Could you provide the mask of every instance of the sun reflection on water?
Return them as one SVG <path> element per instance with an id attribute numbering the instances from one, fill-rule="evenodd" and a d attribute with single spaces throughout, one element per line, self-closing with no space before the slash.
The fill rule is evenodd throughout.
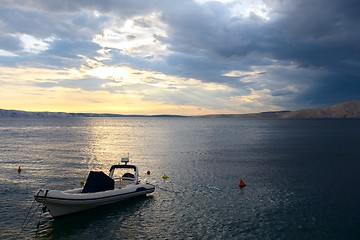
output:
<path id="1" fill-rule="evenodd" d="M 130 155 L 130 164 L 138 164 L 143 161 L 141 160 L 147 157 L 142 148 L 149 145 L 154 134 L 148 131 L 149 128 L 145 128 L 143 119 L 140 121 L 144 124 L 138 124 L 139 120 L 135 118 L 129 118 L 123 119 L 118 118 L 114 119 L 104 118 L 98 118 L 91 121 L 87 127 L 88 137 L 87 141 L 88 145 L 83 150 L 85 157 L 86 155 L 85 164 L 90 171 L 95 169 L 107 172 L 111 165 L 119 163 L 121 158 Z M 151 124 L 151 119 L 148 123 Z"/>

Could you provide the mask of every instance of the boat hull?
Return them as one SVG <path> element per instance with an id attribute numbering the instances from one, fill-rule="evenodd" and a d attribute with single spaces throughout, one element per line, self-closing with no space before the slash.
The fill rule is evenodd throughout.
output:
<path id="1" fill-rule="evenodd" d="M 65 191 L 51 190 L 45 190 L 41 189 L 35 196 L 36 201 L 43 204 L 48 210 L 51 216 L 57 217 L 74 213 L 98 207 L 99 206 L 105 205 L 125 200 L 131 198 L 145 195 L 154 192 L 155 188 L 152 184 L 133 184 L 127 186 L 123 188 L 99 192 L 91 193 L 81 193 L 82 189 L 81 188 L 72 190 Z"/>

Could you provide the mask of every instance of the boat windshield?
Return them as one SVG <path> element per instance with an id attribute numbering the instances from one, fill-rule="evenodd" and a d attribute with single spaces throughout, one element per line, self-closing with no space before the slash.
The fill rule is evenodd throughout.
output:
<path id="1" fill-rule="evenodd" d="M 111 167 L 110 171 L 110 175 L 114 180 L 118 179 L 129 180 L 135 180 L 136 171 L 136 167 L 132 165 L 115 165 Z"/>
<path id="2" fill-rule="evenodd" d="M 135 171 L 132 169 L 126 169 L 116 168 L 118 169 L 114 169 L 113 175 L 112 177 L 114 180 L 117 179 L 134 180 L 135 176 Z"/>

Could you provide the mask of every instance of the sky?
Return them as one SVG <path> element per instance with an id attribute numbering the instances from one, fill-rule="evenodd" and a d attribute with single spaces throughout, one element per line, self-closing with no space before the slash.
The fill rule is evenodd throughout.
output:
<path id="1" fill-rule="evenodd" d="M 198 0 L 148 0 L 142 1 L 124 0 L 0 0 L 0 108 L 33 111 L 108 113 L 131 114 L 170 114 L 195 115 L 229 113 L 247 113 L 320 107 L 360 98 L 360 2 L 356 0 L 224 0 L 220 1 Z"/>

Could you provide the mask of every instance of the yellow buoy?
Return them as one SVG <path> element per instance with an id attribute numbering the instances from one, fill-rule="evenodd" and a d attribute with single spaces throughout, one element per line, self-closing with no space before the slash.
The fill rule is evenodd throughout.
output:
<path id="1" fill-rule="evenodd" d="M 169 178 L 170 177 L 165 174 L 161 177 L 165 180 Z"/>
<path id="2" fill-rule="evenodd" d="M 85 180 L 80 180 L 80 186 L 84 186 L 85 182 Z"/>

